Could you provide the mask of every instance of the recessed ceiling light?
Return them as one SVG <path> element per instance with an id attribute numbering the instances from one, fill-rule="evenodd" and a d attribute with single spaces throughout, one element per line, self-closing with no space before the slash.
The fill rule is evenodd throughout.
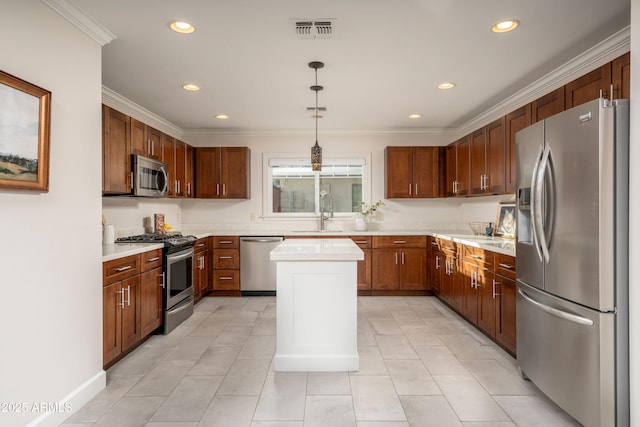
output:
<path id="1" fill-rule="evenodd" d="M 505 20 L 495 24 L 491 27 L 491 31 L 495 33 L 502 33 L 509 32 L 515 29 L 519 26 L 519 21 L 517 20 Z"/>
<path id="2" fill-rule="evenodd" d="M 450 89 L 454 87 L 455 87 L 455 83 L 451 82 L 442 82 L 444 83 L 440 83 L 437 87 L 440 89 Z"/>
<path id="3" fill-rule="evenodd" d="M 417 119 L 422 118 L 422 115 L 420 114 L 411 114 L 407 117 L 410 119 Z"/>
<path id="4" fill-rule="evenodd" d="M 217 119 L 222 120 L 226 120 L 230 118 L 228 115 L 224 114 L 219 114 L 214 117 Z"/>
<path id="5" fill-rule="evenodd" d="M 171 29 L 176 32 L 186 34 L 192 33 L 195 31 L 195 27 L 191 24 L 187 22 L 183 21 L 174 21 L 170 23 L 170 25 Z"/>
<path id="6" fill-rule="evenodd" d="M 185 84 L 181 86 L 183 87 L 182 88 L 188 91 L 199 91 L 200 89 L 201 88 L 197 85 L 193 84 Z"/>

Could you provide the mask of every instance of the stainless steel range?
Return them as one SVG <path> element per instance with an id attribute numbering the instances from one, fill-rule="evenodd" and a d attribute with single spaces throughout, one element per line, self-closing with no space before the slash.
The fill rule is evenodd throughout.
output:
<path id="1" fill-rule="evenodd" d="M 164 256 L 163 269 L 164 276 L 163 293 L 163 318 L 162 333 L 167 334 L 177 327 L 193 313 L 194 298 L 193 293 L 193 265 L 194 255 L 193 246 L 197 238 L 193 236 L 183 236 L 179 234 L 166 235 L 157 234 L 145 234 L 120 238 L 116 239 L 116 243 L 160 243 L 164 244 L 163 252 Z"/>

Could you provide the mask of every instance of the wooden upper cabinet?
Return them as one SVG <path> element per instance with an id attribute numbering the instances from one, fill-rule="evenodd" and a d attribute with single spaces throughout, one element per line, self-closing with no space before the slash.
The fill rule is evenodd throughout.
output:
<path id="1" fill-rule="evenodd" d="M 185 192 L 184 196 L 190 198 L 194 197 L 194 149 L 191 145 L 186 145 L 186 152 L 185 175 Z"/>
<path id="2" fill-rule="evenodd" d="M 429 198 L 438 197 L 439 193 L 440 167 L 440 147 L 409 146 L 385 147 L 385 198 Z"/>
<path id="3" fill-rule="evenodd" d="M 456 195 L 461 196 L 470 195 L 470 170 L 471 136 L 470 134 L 457 142 L 457 180 L 456 178 L 457 186 L 457 191 Z"/>
<path id="4" fill-rule="evenodd" d="M 131 192 L 130 126 L 131 122 L 130 117 L 103 104 L 102 112 L 103 126 L 103 134 L 102 149 L 103 159 L 103 194 L 127 194 Z"/>
<path id="5" fill-rule="evenodd" d="M 184 197 L 186 193 L 185 171 L 186 165 L 186 144 L 183 142 L 176 139 L 174 146 L 174 150 L 175 190 L 175 195 L 178 197 Z"/>
<path id="6" fill-rule="evenodd" d="M 487 177 L 486 164 L 486 130 L 484 127 L 472 133 L 470 139 L 470 190 L 471 194 L 481 194 L 485 192 L 485 181 Z"/>
<path id="7" fill-rule="evenodd" d="M 485 192 L 492 194 L 500 194 L 505 192 L 506 168 L 506 152 L 505 129 L 505 118 L 503 117 L 491 123 L 486 126 L 486 167 Z"/>
<path id="8" fill-rule="evenodd" d="M 613 60 L 611 72 L 611 80 L 613 87 L 613 99 L 630 99 L 630 54 L 628 51 L 627 53 Z"/>
<path id="9" fill-rule="evenodd" d="M 250 198 L 250 149 L 246 147 L 195 147 L 195 197 L 204 198 L 246 199 Z"/>
<path id="10" fill-rule="evenodd" d="M 140 155 L 158 160 L 162 160 L 161 132 L 149 126 L 144 123 L 133 118 L 131 118 L 131 154 Z"/>
<path id="11" fill-rule="evenodd" d="M 162 134 L 161 142 L 162 148 L 162 161 L 168 164 L 168 196 L 175 196 L 176 184 L 175 186 L 176 178 L 176 174 L 174 161 L 175 157 L 174 149 L 175 139 L 167 134 Z"/>
<path id="12" fill-rule="evenodd" d="M 565 85 L 565 105 L 567 109 L 580 105 L 584 103 L 598 98 L 601 96 L 607 98 L 609 97 L 611 82 L 611 62 L 604 65 Z"/>
<path id="13" fill-rule="evenodd" d="M 447 197 L 451 197 L 456 196 L 457 163 L 457 146 L 456 142 L 455 142 L 448 145 L 445 150 L 445 161 L 446 177 L 445 194 Z"/>
<path id="14" fill-rule="evenodd" d="M 506 153 L 505 172 L 506 188 L 506 192 L 513 193 L 516 191 L 516 152 L 515 137 L 516 133 L 532 124 L 531 109 L 531 104 L 528 104 L 510 113 L 505 116 L 505 133 L 506 141 L 505 145 Z"/>
<path id="15" fill-rule="evenodd" d="M 565 110 L 565 91 L 563 86 L 539 98 L 531 103 L 532 123 L 535 123 L 561 112 Z"/>

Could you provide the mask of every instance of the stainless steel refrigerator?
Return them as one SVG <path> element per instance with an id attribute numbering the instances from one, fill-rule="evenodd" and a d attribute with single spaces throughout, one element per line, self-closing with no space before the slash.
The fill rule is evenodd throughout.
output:
<path id="1" fill-rule="evenodd" d="M 598 99 L 573 108 L 525 128 L 516 134 L 517 184 L 517 233 L 516 260 L 517 282 L 517 362 L 522 373 L 559 406 L 585 426 L 629 426 L 628 297 L 628 189 L 629 101 Z"/>

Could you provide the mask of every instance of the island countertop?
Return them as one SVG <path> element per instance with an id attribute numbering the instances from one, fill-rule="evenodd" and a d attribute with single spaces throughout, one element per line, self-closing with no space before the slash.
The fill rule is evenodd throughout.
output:
<path id="1" fill-rule="evenodd" d="M 288 239 L 284 241 L 271 251 L 270 258 L 273 261 L 358 261 L 364 259 L 364 252 L 350 239 L 339 238 L 333 239 L 331 238 L 313 239 Z"/>

